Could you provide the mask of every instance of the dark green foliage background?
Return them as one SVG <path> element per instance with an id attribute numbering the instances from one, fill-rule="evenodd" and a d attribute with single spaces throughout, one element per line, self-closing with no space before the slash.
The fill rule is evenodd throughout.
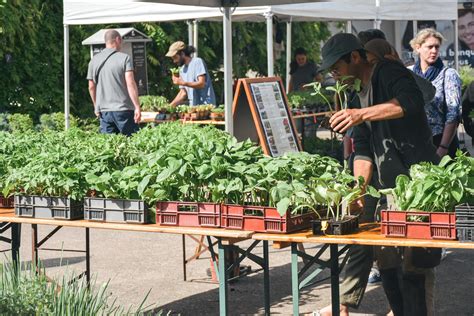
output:
<path id="1" fill-rule="evenodd" d="M 63 111 L 64 80 L 63 73 L 63 4 L 61 0 L 0 0 L 0 98 L 0 112 L 21 113 L 29 113 L 37 122 L 40 114 Z M 172 66 L 169 59 L 164 56 L 170 43 L 174 41 L 187 39 L 187 22 L 174 22 L 172 23 L 140 23 L 132 25 L 150 36 L 154 41 L 148 45 L 148 67 L 150 94 L 163 95 L 171 99 L 176 92 L 171 83 L 169 70 Z M 70 67 L 71 89 L 71 113 L 82 118 L 93 115 L 85 78 L 90 57 L 89 48 L 82 46 L 81 42 L 101 28 L 118 27 L 127 27 L 131 25 L 91 25 L 87 26 L 70 26 Z M 244 77 L 247 71 L 251 69 L 262 75 L 266 75 L 266 46 L 265 23 L 241 23 L 233 23 L 233 60 L 235 78 Z M 221 71 L 223 61 L 222 24 L 218 22 L 199 22 L 199 56 L 205 60 L 213 76 L 218 102 L 222 100 L 223 75 Z M 325 23 L 293 23 L 293 48 L 304 46 L 311 54 L 311 59 L 319 60 L 319 43 L 330 35 Z M 281 59 L 276 62 L 276 74 L 284 74 L 285 60 Z M 286 35 L 285 24 L 276 22 L 279 29 Z"/>

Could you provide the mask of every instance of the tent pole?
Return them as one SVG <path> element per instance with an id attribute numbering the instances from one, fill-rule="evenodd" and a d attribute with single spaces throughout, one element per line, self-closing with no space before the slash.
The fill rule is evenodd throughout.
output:
<path id="1" fill-rule="evenodd" d="M 266 19 L 267 33 L 267 59 L 268 77 L 273 77 L 274 75 L 274 64 L 273 43 L 273 15 L 270 11 L 264 14 L 264 15 Z"/>
<path id="2" fill-rule="evenodd" d="M 234 134 L 233 120 L 232 105 L 233 98 L 232 83 L 233 74 L 232 73 L 232 37 L 231 14 L 231 8 L 227 6 L 224 9 L 223 23 L 224 23 L 223 29 L 224 47 L 224 90 L 225 112 L 225 131 L 232 135 Z"/>
<path id="3" fill-rule="evenodd" d="M 352 21 L 348 20 L 346 23 L 346 33 L 352 33 Z"/>
<path id="4" fill-rule="evenodd" d="M 193 36 L 193 27 L 192 22 L 188 20 L 186 23 L 187 23 L 188 27 L 188 45 L 194 46 L 192 45 L 194 44 L 193 41 L 194 37 Z"/>
<path id="5" fill-rule="evenodd" d="M 196 51 L 194 55 L 196 58 L 198 55 L 198 22 L 197 20 L 193 20 L 193 45 L 196 49 Z"/>
<path id="6" fill-rule="evenodd" d="M 412 21 L 413 27 L 413 38 L 415 37 L 418 32 L 417 21 L 418 20 L 414 20 Z"/>
<path id="7" fill-rule="evenodd" d="M 69 119 L 70 109 L 70 81 L 69 74 L 70 76 L 69 57 L 69 25 L 64 24 L 64 104 L 65 126 L 65 130 L 69 129 L 70 125 Z"/>
<path id="8" fill-rule="evenodd" d="M 287 22 L 287 26 L 286 31 L 287 31 L 286 40 L 286 92 L 289 93 L 290 73 L 290 66 L 292 53 L 291 55 L 292 47 L 292 18 L 289 19 L 291 20 Z"/>
<path id="9" fill-rule="evenodd" d="M 454 58 L 455 64 L 455 68 L 458 72 L 459 70 L 459 42 L 458 38 L 459 38 L 458 24 L 458 20 L 457 19 L 452 21 L 454 21 L 454 48 L 455 54 Z"/>

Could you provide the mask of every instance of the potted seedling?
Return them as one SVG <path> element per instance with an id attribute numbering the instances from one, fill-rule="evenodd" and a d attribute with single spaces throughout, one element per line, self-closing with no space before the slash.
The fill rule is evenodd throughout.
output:
<path id="1" fill-rule="evenodd" d="M 315 96 L 320 97 L 323 102 L 328 106 L 330 113 L 326 115 L 321 123 L 321 127 L 332 130 L 329 121 L 332 115 L 335 110 L 332 104 L 324 93 L 324 90 L 329 91 L 334 93 L 338 101 L 341 110 L 344 110 L 348 108 L 348 104 L 347 91 L 352 90 L 359 91 L 361 82 L 359 79 L 354 79 L 352 83 L 350 83 L 352 76 L 343 76 L 340 80 L 336 81 L 335 86 L 331 86 L 323 88 L 320 82 L 315 82 L 305 85 L 305 87 L 311 87 L 314 91 L 311 95 Z"/>
<path id="2" fill-rule="evenodd" d="M 217 107 L 212 109 L 210 115 L 211 120 L 221 121 L 224 120 L 225 116 L 224 115 L 225 112 L 224 105 L 221 105 Z"/>
<path id="3" fill-rule="evenodd" d="M 180 67 L 174 67 L 176 68 L 171 68 L 170 71 L 173 77 L 179 77 L 180 75 L 179 76 L 180 71 Z"/>
<path id="4" fill-rule="evenodd" d="M 408 175 L 399 175 L 396 179 L 394 188 L 380 190 L 380 192 L 387 195 L 387 200 L 391 202 L 386 210 L 382 210 L 382 232 L 385 236 L 430 239 L 456 239 L 455 222 L 462 226 L 464 222 L 456 222 L 456 215 L 454 211 L 457 205 L 474 201 L 474 192 L 473 188 L 474 178 L 474 158 L 467 157 L 459 152 L 454 160 L 446 155 L 438 165 L 423 163 L 412 165 Z"/>
<path id="5" fill-rule="evenodd" d="M 336 175 L 333 168 L 332 172 L 326 172 L 319 177 L 315 177 L 304 186 L 302 186 L 292 198 L 280 201 L 278 207 L 285 208 L 292 204 L 296 206 L 292 209 L 294 213 L 301 209 L 308 209 L 314 211 L 319 219 L 313 220 L 313 232 L 315 235 L 328 234 L 340 235 L 352 233 L 358 228 L 358 216 L 351 215 L 350 209 L 350 205 L 358 199 L 366 195 L 379 196 L 379 193 L 373 188 L 368 185 L 364 192 L 364 181 L 362 177 L 355 179 L 346 169 L 340 170 Z"/>
<path id="6" fill-rule="evenodd" d="M 185 105 L 178 105 L 176 108 L 177 113 L 179 118 L 181 119 L 185 119 L 187 118 L 186 115 L 188 111 L 189 106 Z"/>
<path id="7" fill-rule="evenodd" d="M 190 106 L 189 105 L 188 110 L 189 119 L 193 120 L 197 120 L 199 117 L 198 111 L 198 107 L 196 106 Z"/>

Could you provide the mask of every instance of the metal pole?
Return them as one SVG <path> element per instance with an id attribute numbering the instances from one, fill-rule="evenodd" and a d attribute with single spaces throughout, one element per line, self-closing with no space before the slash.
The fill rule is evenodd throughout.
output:
<path id="1" fill-rule="evenodd" d="M 188 21 L 186 22 L 188 26 L 188 45 L 193 45 L 193 25 L 191 21 Z"/>
<path id="2" fill-rule="evenodd" d="M 331 278 L 331 295 L 332 315 L 336 316 L 340 316 L 340 309 L 339 286 L 339 274 L 338 251 L 338 244 L 330 244 L 330 256 Z"/>
<path id="3" fill-rule="evenodd" d="M 231 11 L 231 7 L 224 7 L 224 12 L 223 21 L 224 25 L 223 29 L 224 47 L 224 90 L 225 112 L 225 131 L 232 135 L 234 134 L 232 110 L 233 93 L 232 88 L 232 80 L 233 76 L 232 71 L 232 40 Z"/>
<path id="4" fill-rule="evenodd" d="M 31 225 L 32 229 L 32 262 L 35 266 L 37 269 L 38 265 L 38 251 L 37 247 L 38 243 L 38 231 L 37 224 L 33 224 Z"/>
<path id="5" fill-rule="evenodd" d="M 65 126 L 65 130 L 69 129 L 70 125 L 69 119 L 70 109 L 70 82 L 69 75 L 70 71 L 69 64 L 69 26 L 65 24 L 64 27 L 64 104 Z"/>
<path id="6" fill-rule="evenodd" d="M 299 288 L 298 265 L 298 256 L 297 243 L 292 242 L 291 245 L 291 264 L 292 286 L 292 291 L 293 311 L 293 315 L 299 316 Z"/>
<path id="7" fill-rule="evenodd" d="M 413 37 L 415 37 L 418 31 L 417 22 L 417 20 L 413 20 L 412 22 L 413 26 L 412 24 L 413 28 Z"/>
<path id="8" fill-rule="evenodd" d="M 196 52 L 194 53 L 194 57 L 198 57 L 198 22 L 199 21 L 195 20 L 193 22 L 193 45 L 196 49 Z"/>
<path id="9" fill-rule="evenodd" d="M 455 68 L 458 72 L 459 68 L 459 44 L 458 23 L 458 19 L 454 20 L 454 48 L 455 54 L 454 58 L 455 64 Z"/>
<path id="10" fill-rule="evenodd" d="M 267 69 L 268 77 L 273 77 L 274 75 L 274 65 L 273 44 L 273 14 L 268 12 L 264 14 L 264 15 L 266 19 L 267 33 Z"/>
<path id="11" fill-rule="evenodd" d="M 185 239 L 186 235 L 183 234 L 182 237 L 182 251 L 183 269 L 183 280 L 186 281 L 187 281 L 187 268 L 186 251 L 186 243 Z"/>
<path id="12" fill-rule="evenodd" d="M 88 227 L 86 228 L 85 229 L 85 234 L 86 252 L 86 277 L 87 285 L 90 286 L 90 232 Z"/>
<path id="13" fill-rule="evenodd" d="M 12 257 L 12 261 L 16 267 L 14 268 L 19 267 L 18 264 L 20 262 L 19 257 L 19 252 L 21 241 L 21 224 L 17 223 L 12 223 L 11 228 L 11 241 Z"/>
<path id="14" fill-rule="evenodd" d="M 265 314 L 266 316 L 270 316 L 270 287 L 269 266 L 269 256 L 268 245 L 268 241 L 264 240 L 263 242 L 263 246 L 264 276 L 264 296 Z"/>
<path id="15" fill-rule="evenodd" d="M 290 67 L 291 59 L 292 53 L 291 55 L 292 47 L 292 21 L 290 17 L 290 20 L 291 21 L 287 22 L 286 49 L 286 92 L 289 93 L 290 73 Z"/>
<path id="16" fill-rule="evenodd" d="M 346 23 L 346 33 L 352 33 L 352 21 L 348 20 Z"/>
<path id="17" fill-rule="evenodd" d="M 219 273 L 218 271 L 219 277 L 219 295 L 220 315 L 227 316 L 227 279 L 226 258 L 225 254 L 226 252 L 226 246 L 223 245 L 220 236 L 218 239 L 218 250 L 219 256 L 218 263 L 219 269 L 218 267 Z"/>

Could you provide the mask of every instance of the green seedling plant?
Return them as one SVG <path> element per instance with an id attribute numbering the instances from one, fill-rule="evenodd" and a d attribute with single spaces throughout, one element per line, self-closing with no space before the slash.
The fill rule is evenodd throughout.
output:
<path id="1" fill-rule="evenodd" d="M 334 110 L 332 106 L 332 104 L 329 100 L 325 95 L 323 91 L 324 91 L 324 88 L 323 88 L 321 83 L 319 82 L 315 82 L 308 84 L 304 85 L 304 87 L 308 87 L 312 88 L 314 92 L 310 94 L 314 96 L 319 96 L 328 106 L 331 112 L 335 111 Z"/>
<path id="2" fill-rule="evenodd" d="M 447 156 L 445 156 L 438 165 L 427 163 L 422 163 L 411 166 L 409 176 L 405 175 L 398 175 L 394 188 L 379 190 L 383 194 L 392 195 L 395 208 L 402 211 L 414 211 L 419 210 L 427 212 L 453 212 L 456 204 L 467 203 L 473 204 L 474 200 L 474 158 L 465 155 L 458 151 L 454 160 Z"/>
<path id="3" fill-rule="evenodd" d="M 175 76 L 179 76 L 180 71 L 180 67 L 174 67 L 176 68 L 171 68 L 170 70 L 171 74 Z"/>
<path id="4" fill-rule="evenodd" d="M 361 88 L 361 81 L 355 78 L 351 84 L 350 80 L 354 78 L 353 76 L 343 76 L 338 80 L 334 86 L 329 86 L 324 89 L 320 82 L 313 82 L 304 86 L 313 88 L 314 92 L 312 94 L 320 97 L 329 107 L 331 112 L 334 111 L 330 101 L 324 94 L 324 90 L 333 92 L 337 97 L 342 110 L 348 109 L 348 104 L 347 91 L 352 90 L 359 92 Z"/>

